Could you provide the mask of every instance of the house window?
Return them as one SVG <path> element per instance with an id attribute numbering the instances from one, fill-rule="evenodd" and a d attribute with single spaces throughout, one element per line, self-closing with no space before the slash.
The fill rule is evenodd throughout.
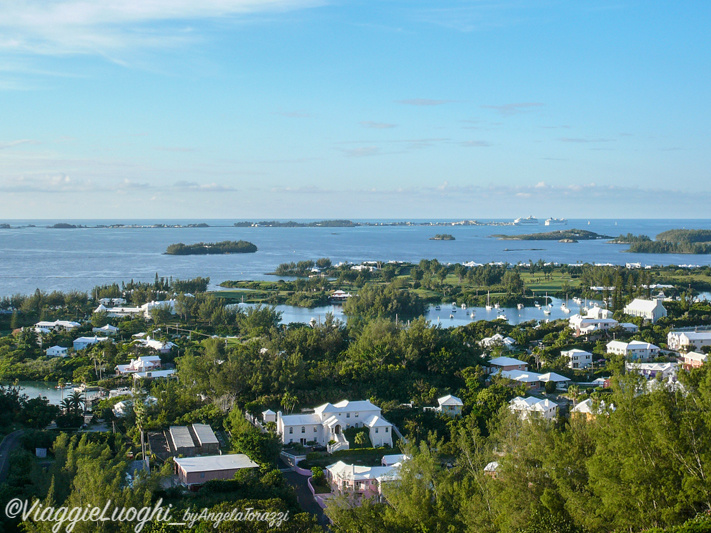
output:
<path id="1" fill-rule="evenodd" d="M 201 472 L 200 474 L 200 478 L 205 478 L 205 472 Z"/>
<path id="2" fill-rule="evenodd" d="M 293 427 L 290 427 L 289 430 L 289 434 L 293 434 Z"/>
<path id="3" fill-rule="evenodd" d="M 389 429 L 387 426 L 385 429 L 386 434 L 388 431 L 389 433 Z"/>
<path id="4" fill-rule="evenodd" d="M 376 427 L 375 429 L 375 433 L 378 433 L 379 432 L 379 428 Z"/>
<path id="5" fill-rule="evenodd" d="M 317 427 L 314 426 L 313 428 L 313 432 L 316 433 L 317 431 Z"/>
<path id="6" fill-rule="evenodd" d="M 346 418 L 350 418 L 350 413 L 347 413 L 346 416 Z"/>
<path id="7" fill-rule="evenodd" d="M 355 414 L 356 419 L 358 416 L 359 418 L 359 414 L 357 411 Z"/>
<path id="8" fill-rule="evenodd" d="M 306 427 L 302 426 L 301 431 L 302 434 L 305 433 L 305 428 Z"/>

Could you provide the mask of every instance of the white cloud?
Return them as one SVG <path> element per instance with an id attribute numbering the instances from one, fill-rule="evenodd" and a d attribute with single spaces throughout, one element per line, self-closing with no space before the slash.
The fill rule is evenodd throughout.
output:
<path id="1" fill-rule="evenodd" d="M 30 52 L 49 55 L 82 54 L 110 54 L 130 48 L 157 47 L 171 46 L 195 39 L 190 23 L 207 20 L 220 20 L 257 13 L 286 11 L 323 5 L 326 0 L 203 0 L 199 2 L 189 0 L 0 0 L 0 35 L 0 50 L 22 52 Z"/>

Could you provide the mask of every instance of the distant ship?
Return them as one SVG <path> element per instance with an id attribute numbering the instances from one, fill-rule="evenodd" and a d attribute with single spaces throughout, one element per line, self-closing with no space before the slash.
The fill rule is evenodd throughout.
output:
<path id="1" fill-rule="evenodd" d="M 545 222 L 546 227 L 547 226 L 552 225 L 556 225 L 560 224 L 565 225 L 568 223 L 567 219 L 563 218 L 548 218 Z"/>
<path id="2" fill-rule="evenodd" d="M 528 216 L 530 217 L 522 218 L 518 218 L 514 220 L 514 224 L 517 225 L 535 225 L 539 224 L 539 223 L 538 219 L 532 216 Z"/>

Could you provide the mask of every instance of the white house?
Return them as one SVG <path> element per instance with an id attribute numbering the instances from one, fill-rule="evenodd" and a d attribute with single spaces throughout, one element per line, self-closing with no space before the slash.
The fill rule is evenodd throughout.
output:
<path id="1" fill-rule="evenodd" d="M 703 366 L 707 362 L 708 358 L 708 354 L 696 352 L 692 352 L 684 353 L 682 361 L 684 369 L 689 370 L 693 368 L 697 368 Z"/>
<path id="2" fill-rule="evenodd" d="M 527 370 L 527 363 L 514 358 L 506 357 L 497 357 L 489 361 L 490 369 L 490 373 L 496 373 L 500 371 L 520 370 L 523 371 Z"/>
<path id="3" fill-rule="evenodd" d="M 592 398 L 589 398 L 577 404 L 571 411 L 571 416 L 576 417 L 583 417 L 589 420 L 594 418 L 598 415 L 604 413 L 608 413 L 615 410 L 614 405 L 607 406 L 603 399 L 601 400 L 598 405 L 595 405 Z"/>
<path id="4" fill-rule="evenodd" d="M 676 363 L 626 363 L 625 367 L 628 372 L 635 372 L 649 379 L 656 379 L 659 375 L 662 380 L 676 379 L 678 364 Z"/>
<path id="5" fill-rule="evenodd" d="M 276 413 L 270 409 L 266 410 L 262 412 L 263 421 L 266 423 L 272 422 L 276 422 Z"/>
<path id="6" fill-rule="evenodd" d="M 277 414 L 277 432 L 281 437 L 283 444 L 315 442 L 319 444 L 328 446 L 330 451 L 349 448 L 349 444 L 342 431 L 350 427 L 368 427 L 370 439 L 374 447 L 387 445 L 392 447 L 392 437 L 393 425 L 382 417 L 380 408 L 372 404 L 369 400 L 359 401 L 352 401 L 344 400 L 335 404 L 326 403 L 315 408 L 313 413 L 307 413 L 291 415 L 283 415 L 280 410 Z M 330 440 L 336 444 L 329 445 Z"/>
<path id="7" fill-rule="evenodd" d="M 650 343 L 635 340 L 628 343 L 621 341 L 613 340 L 606 344 L 607 353 L 622 355 L 633 360 L 645 360 L 655 357 L 659 354 L 660 348 Z"/>
<path id="8" fill-rule="evenodd" d="M 81 324 L 77 322 L 60 320 L 54 321 L 41 321 L 35 324 L 34 328 L 36 333 L 49 333 L 53 331 L 70 331 L 77 328 L 81 326 Z"/>
<path id="9" fill-rule="evenodd" d="M 142 372 L 156 370 L 161 368 L 161 360 L 159 356 L 143 356 L 136 359 L 132 359 L 129 364 L 117 365 L 115 368 L 118 374 L 130 374 L 138 372 Z"/>
<path id="10" fill-rule="evenodd" d="M 126 303 L 126 299 L 118 297 L 116 298 L 103 298 L 99 299 L 100 304 L 106 306 L 118 306 L 122 305 Z"/>
<path id="11" fill-rule="evenodd" d="M 51 347 L 46 350 L 46 355 L 52 357 L 67 357 L 68 348 L 56 345 Z"/>
<path id="12" fill-rule="evenodd" d="M 513 338 L 509 337 L 505 337 L 498 333 L 491 337 L 487 337 L 478 342 L 483 348 L 489 348 L 493 347 L 500 346 L 510 349 L 517 343 Z"/>
<path id="13" fill-rule="evenodd" d="M 711 331 L 669 331 L 667 338 L 667 345 L 670 350 L 681 351 L 700 350 L 704 347 L 711 346 Z"/>
<path id="14" fill-rule="evenodd" d="M 96 313 L 105 312 L 110 317 L 128 317 L 143 314 L 145 318 L 149 319 L 151 318 L 150 311 L 156 308 L 165 308 L 175 315 L 175 300 L 166 300 L 164 301 L 151 301 L 139 307 L 107 307 L 102 303 L 93 311 Z"/>
<path id="15" fill-rule="evenodd" d="M 436 410 L 450 416 L 456 416 L 461 415 L 463 404 L 462 400 L 454 396 L 450 395 L 445 396 L 437 399 L 439 405 Z"/>
<path id="16" fill-rule="evenodd" d="M 568 368 L 575 369 L 582 369 L 586 368 L 592 364 L 592 353 L 579 349 L 573 349 L 566 351 L 561 351 L 561 356 L 562 356 L 568 359 Z"/>
<path id="17" fill-rule="evenodd" d="M 570 380 L 569 378 L 553 372 L 542 374 L 530 371 L 510 370 L 512 371 L 501 371 L 501 376 L 519 382 L 524 383 L 531 388 L 538 388 L 550 381 L 555 382 L 557 387 L 567 384 Z"/>
<path id="18" fill-rule="evenodd" d="M 73 345 L 74 349 L 78 351 L 84 349 L 89 346 L 98 343 L 109 340 L 107 337 L 101 337 L 96 336 L 92 337 L 79 337 L 73 341 Z"/>
<path id="19" fill-rule="evenodd" d="M 596 305 L 587 310 L 586 318 L 597 319 L 607 319 L 612 318 L 613 314 L 611 310 L 600 307 Z"/>
<path id="20" fill-rule="evenodd" d="M 510 401 L 509 407 L 512 412 L 516 412 L 523 419 L 527 419 L 535 417 L 540 417 L 546 420 L 553 420 L 556 416 L 558 405 L 547 399 L 543 400 L 533 397 L 517 397 Z"/>
<path id="21" fill-rule="evenodd" d="M 170 341 L 166 342 L 154 339 L 149 336 L 148 337 L 139 339 L 133 342 L 140 345 L 154 350 L 162 354 L 166 354 L 170 352 L 176 345 Z"/>
<path id="22" fill-rule="evenodd" d="M 667 316 L 667 312 L 661 301 L 657 299 L 649 300 L 636 298 L 626 306 L 624 307 L 623 312 L 628 315 L 644 318 L 646 320 L 655 323 L 661 318 Z"/>
<path id="23" fill-rule="evenodd" d="M 616 327 L 619 323 L 618 321 L 612 318 L 597 318 L 593 316 L 582 316 L 577 314 L 569 317 L 569 327 L 575 331 L 576 335 L 583 335 L 595 332 L 596 331 L 605 331 Z"/>
<path id="24" fill-rule="evenodd" d="M 119 332 L 119 328 L 111 325 L 107 324 L 101 327 L 93 328 L 92 327 L 92 332 L 95 333 L 102 333 L 106 335 L 113 335 Z"/>
<path id="25" fill-rule="evenodd" d="M 327 479 L 336 493 L 346 493 L 355 499 L 372 498 L 379 500 L 382 496 L 382 484 L 397 479 L 399 475 L 400 462 L 387 466 L 368 466 L 350 465 L 339 461 L 323 469 Z"/>

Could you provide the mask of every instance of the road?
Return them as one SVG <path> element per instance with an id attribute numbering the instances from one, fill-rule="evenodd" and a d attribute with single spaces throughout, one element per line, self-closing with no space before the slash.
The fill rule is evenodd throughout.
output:
<path id="1" fill-rule="evenodd" d="M 9 460 L 11 452 L 19 445 L 19 440 L 24 431 L 22 429 L 9 434 L 5 437 L 0 445 L 0 482 L 5 482 L 9 469 Z"/>
<path id="2" fill-rule="evenodd" d="M 328 519 L 325 515 L 322 508 L 316 502 L 307 484 L 307 477 L 299 474 L 293 471 L 282 472 L 289 484 L 295 489 L 299 505 L 305 511 L 315 515 L 319 524 L 324 525 L 329 525 Z"/>

